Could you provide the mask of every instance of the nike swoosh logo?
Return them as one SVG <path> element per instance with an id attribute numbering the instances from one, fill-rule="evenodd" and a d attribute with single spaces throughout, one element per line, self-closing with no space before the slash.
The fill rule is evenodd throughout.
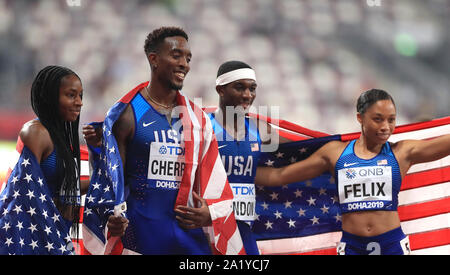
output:
<path id="1" fill-rule="evenodd" d="M 344 167 L 348 167 L 359 163 L 357 162 L 353 162 L 355 163 L 344 163 Z"/>
<path id="2" fill-rule="evenodd" d="M 219 146 L 218 145 L 218 149 L 220 149 L 228 145 L 226 143 L 225 145 Z"/>
<path id="3" fill-rule="evenodd" d="M 147 127 L 151 125 L 157 121 L 153 121 L 149 123 L 148 123 L 143 122 L 142 126 L 143 124 L 143 127 Z"/>

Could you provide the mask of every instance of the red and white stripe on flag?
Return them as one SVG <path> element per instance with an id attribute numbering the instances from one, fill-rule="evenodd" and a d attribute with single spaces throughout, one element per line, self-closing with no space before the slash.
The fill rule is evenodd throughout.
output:
<path id="1" fill-rule="evenodd" d="M 245 252 L 238 228 L 235 219 L 232 204 L 233 195 L 227 179 L 226 173 L 221 162 L 216 140 L 210 120 L 206 116 L 204 112 L 185 97 L 183 95 L 179 100 L 178 104 L 182 106 L 186 106 L 188 113 L 182 115 L 189 115 L 190 119 L 182 119 L 183 125 L 183 134 L 185 137 L 186 165 L 176 202 L 176 205 L 188 205 L 192 207 L 194 204 L 191 191 L 196 190 L 200 191 L 200 196 L 206 200 L 211 214 L 212 223 L 212 242 L 214 245 L 213 253 L 230 255 L 245 254 Z M 195 162 L 199 165 L 195 168 L 189 164 Z M 211 232 L 208 228 L 205 231 Z"/>

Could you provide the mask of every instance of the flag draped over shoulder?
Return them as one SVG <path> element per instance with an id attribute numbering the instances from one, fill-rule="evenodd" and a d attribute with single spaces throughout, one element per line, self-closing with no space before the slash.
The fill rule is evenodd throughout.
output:
<path id="1" fill-rule="evenodd" d="M 122 102 L 117 102 L 109 111 L 103 123 L 99 123 L 103 129 L 103 143 L 101 148 L 95 148 L 91 151 L 92 163 L 92 173 L 88 191 L 85 197 L 84 203 L 83 226 L 83 241 L 84 249 L 90 254 L 108 254 L 113 253 L 112 248 L 121 250 L 121 242 L 116 238 L 112 238 L 108 241 L 106 227 L 107 217 L 114 214 L 117 215 L 124 213 L 126 207 L 125 203 L 124 180 L 122 165 L 122 161 L 118 150 L 117 143 L 112 134 L 112 127 L 114 123 L 125 109 L 127 105 Z"/>
<path id="2" fill-rule="evenodd" d="M 53 202 L 50 191 L 48 187 L 39 164 L 34 155 L 22 142 L 19 137 L 17 144 L 17 154 L 18 158 L 16 163 L 8 173 L 8 179 L 4 188 L 0 195 L 0 254 L 31 255 L 29 254 L 44 255 L 65 255 L 74 254 L 74 248 L 69 233 L 70 227 L 64 220 Z"/>
<path id="3" fill-rule="evenodd" d="M 195 206 L 191 191 L 197 191 L 207 202 L 212 217 L 212 232 L 215 249 L 221 254 L 243 254 L 244 250 L 242 242 L 232 209 L 232 192 L 227 180 L 226 174 L 219 157 L 216 139 L 209 120 L 201 109 L 196 106 L 184 96 L 178 92 L 177 97 L 177 107 L 183 128 L 183 133 L 185 145 L 185 159 L 186 163 L 176 202 L 174 206 L 181 205 Z M 106 218 L 114 212 L 114 208 L 125 203 L 124 180 L 122 163 L 116 141 L 112 132 L 113 125 L 135 95 L 149 83 L 147 82 L 139 85 L 127 94 L 110 109 L 103 124 L 103 146 L 91 152 L 93 160 L 91 182 L 85 201 L 85 208 L 83 222 L 83 239 L 85 248 L 92 254 L 124 253 L 120 241 L 112 245 L 112 249 L 108 249 L 108 240 L 105 233 Z"/>
<path id="4" fill-rule="evenodd" d="M 304 182 L 295 183 L 282 187 L 270 188 L 266 187 L 257 189 L 257 204 L 256 209 L 257 219 L 253 228 L 262 254 L 336 254 L 336 245 L 341 237 L 341 215 L 338 208 L 338 199 L 335 181 L 328 172 L 318 177 Z M 403 231 L 409 236 L 412 254 L 450 254 L 450 155 L 440 160 L 412 166 L 403 180 L 399 197 L 399 205 L 398 210 Z M 283 166 L 306 158 L 328 141 L 335 140 L 347 141 L 358 138 L 360 133 L 347 134 L 331 136 L 304 128 L 284 121 L 276 121 L 281 135 L 299 141 L 280 146 L 279 150 L 262 158 L 260 164 L 267 166 Z M 389 141 L 393 142 L 406 139 L 427 139 L 450 133 L 450 117 L 427 122 L 411 124 L 397 127 Z"/>

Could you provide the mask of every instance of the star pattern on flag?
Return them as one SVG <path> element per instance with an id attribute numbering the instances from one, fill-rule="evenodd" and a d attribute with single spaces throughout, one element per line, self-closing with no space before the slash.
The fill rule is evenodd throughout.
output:
<path id="1" fill-rule="evenodd" d="M 114 206 L 121 204 L 124 200 L 124 195 L 123 184 L 118 184 L 119 182 L 123 183 L 123 171 L 119 152 L 116 141 L 111 134 L 112 125 L 123 110 L 126 105 L 122 104 L 118 104 L 107 113 L 112 116 L 107 118 L 103 123 L 93 123 L 95 128 L 95 124 L 103 129 L 103 135 L 102 146 L 97 148 L 91 148 L 92 163 L 92 174 L 88 191 L 86 195 L 83 222 L 83 230 L 88 230 L 98 238 L 104 245 L 107 241 L 104 234 L 107 218 L 114 213 Z"/>
<path id="2" fill-rule="evenodd" d="M 21 155 L 7 182 L 7 185 L 0 195 L 0 254 L 23 255 L 35 254 L 68 255 L 75 253 L 71 238 L 69 232 L 69 227 L 62 218 L 51 198 L 50 192 L 45 181 L 39 164 L 27 147 L 24 147 Z"/>
<path id="3" fill-rule="evenodd" d="M 98 227 L 103 230 L 104 224 L 98 220 L 113 213 L 115 202 L 116 200 L 115 191 L 117 187 L 116 184 L 118 175 L 117 170 L 117 164 L 112 164 L 118 162 L 117 157 L 115 154 L 115 147 L 109 147 L 107 150 L 98 155 L 93 155 L 100 160 L 96 162 L 99 166 L 95 167 L 90 187 L 86 196 L 84 212 L 84 219 L 86 224 L 89 225 L 91 217 L 98 222 Z"/>
<path id="4" fill-rule="evenodd" d="M 101 147 L 101 151 L 91 155 L 94 159 L 93 164 L 94 164 L 90 187 L 86 196 L 86 201 L 84 215 L 88 217 L 95 212 L 99 215 L 105 215 L 111 213 L 116 203 L 117 195 L 122 191 L 117 190 L 118 186 L 119 178 L 122 174 L 122 170 L 117 168 L 121 167 L 119 163 L 121 161 L 118 152 L 117 144 L 110 134 L 112 125 L 108 125 L 108 121 L 105 121 L 102 126 L 104 135 L 103 140 L 104 145 Z"/>
<path id="5" fill-rule="evenodd" d="M 338 204 L 337 195 L 337 188 L 332 176 L 328 172 L 318 177 L 302 182 L 294 183 L 280 187 L 268 187 L 258 186 L 256 200 L 256 209 L 257 217 L 253 226 L 253 230 L 257 239 L 267 239 L 305 236 L 327 232 L 341 230 L 341 216 Z M 258 164 L 262 166 L 281 167 L 302 160 L 306 158 L 328 141 L 339 138 L 335 136 L 325 138 L 282 144 L 276 152 L 262 154 Z"/>

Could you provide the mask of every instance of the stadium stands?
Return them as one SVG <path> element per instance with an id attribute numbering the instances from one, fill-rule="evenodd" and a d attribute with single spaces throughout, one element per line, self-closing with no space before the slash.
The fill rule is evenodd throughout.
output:
<path id="1" fill-rule="evenodd" d="M 395 98 L 401 115 L 397 120 L 402 124 L 425 118 L 448 116 L 448 107 L 450 100 L 450 54 L 447 49 L 450 42 L 450 0 L 421 1 L 413 0 L 380 1 L 380 6 L 370 5 L 364 0 L 245 0 L 162 0 L 158 1 L 84 0 L 75 1 L 57 0 L 28 1 L 24 0 L 0 0 L 0 112 L 16 113 L 24 119 L 32 116 L 29 104 L 29 88 L 36 71 L 48 64 L 60 64 L 71 68 L 80 74 L 86 92 L 82 117 L 82 122 L 102 119 L 108 108 L 122 95 L 137 84 L 148 79 L 149 68 L 143 49 L 144 38 L 153 29 L 162 25 L 175 25 L 183 27 L 188 33 L 193 54 L 190 73 L 185 82 L 185 92 L 191 97 L 201 97 L 204 106 L 217 105 L 214 83 L 216 69 L 224 60 L 241 59 L 255 67 L 258 79 L 257 105 L 280 105 L 280 117 L 306 127 L 330 133 L 359 131 L 354 115 L 355 111 L 354 103 L 360 92 L 374 86 L 388 90 Z M 2 129 L 0 138 L 16 136 L 17 132 L 7 135 L 11 130 Z"/>

